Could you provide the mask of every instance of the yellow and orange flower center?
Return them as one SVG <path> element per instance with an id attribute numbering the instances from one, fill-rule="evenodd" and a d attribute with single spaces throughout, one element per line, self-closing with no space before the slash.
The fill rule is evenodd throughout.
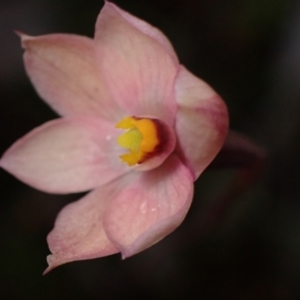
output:
<path id="1" fill-rule="evenodd" d="M 159 140 L 157 124 L 154 120 L 145 118 L 127 117 L 116 124 L 116 128 L 124 129 L 127 131 L 119 136 L 117 140 L 118 144 L 123 147 L 129 150 L 129 153 L 124 154 L 120 156 L 121 160 L 126 163 L 130 166 L 141 163 L 147 159 L 151 153 L 155 152 L 160 142 Z"/>

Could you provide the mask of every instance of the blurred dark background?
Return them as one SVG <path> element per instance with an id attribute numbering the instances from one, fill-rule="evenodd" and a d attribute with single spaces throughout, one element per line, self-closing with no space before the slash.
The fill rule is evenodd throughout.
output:
<path id="1" fill-rule="evenodd" d="M 229 209 L 218 224 L 204 230 L 202 223 L 203 212 L 226 193 L 226 186 L 234 180 L 235 170 L 208 169 L 196 183 L 196 193 L 189 215 L 178 230 L 153 247 L 123 262 L 119 255 L 88 261 L 77 262 L 61 266 L 43 277 L 42 273 L 46 266 L 45 256 L 49 253 L 46 242 L 46 235 L 52 228 L 57 213 L 66 203 L 78 199 L 79 195 L 61 196 L 44 194 L 24 185 L 0 169 L 1 194 L 0 223 L 0 299 L 148 299 L 235 299 L 239 300 L 262 299 L 300 299 L 300 138 L 300 1 L 279 0 L 115 0 L 118 5 L 161 29 L 170 38 L 183 64 L 194 73 L 208 82 L 223 96 L 229 108 L 232 129 L 245 133 L 259 145 L 266 148 L 269 154 L 266 169 L 259 180 L 232 202 Z M 25 74 L 22 61 L 22 53 L 17 36 L 12 31 L 16 29 L 34 35 L 57 32 L 72 33 L 92 36 L 95 20 L 103 4 L 102 0 L 1 0 L 0 8 L 0 155 L 4 152 L 12 143 L 33 128 L 57 116 L 38 97 Z"/>

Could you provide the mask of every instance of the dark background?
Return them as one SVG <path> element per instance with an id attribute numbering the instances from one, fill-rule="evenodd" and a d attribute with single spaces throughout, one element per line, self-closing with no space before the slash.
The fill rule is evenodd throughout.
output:
<path id="1" fill-rule="evenodd" d="M 228 105 L 232 128 L 246 134 L 269 152 L 267 166 L 260 179 L 233 202 L 222 221 L 212 228 L 203 228 L 201 221 L 208 206 L 222 198 L 235 174 L 234 170 L 207 170 L 196 183 L 196 194 L 188 216 L 180 228 L 155 246 L 123 262 L 119 255 L 88 261 L 77 262 L 61 266 L 44 277 L 41 275 L 46 266 L 45 256 L 49 253 L 46 242 L 46 235 L 52 228 L 57 213 L 66 203 L 78 199 L 78 195 L 64 196 L 48 195 L 32 189 L 0 169 L 1 204 L 0 216 L 0 299 L 174 299 L 235 299 L 239 300 L 262 299 L 300 299 L 300 155 L 300 1 L 286 0 L 115 0 L 121 7 L 158 27 L 170 38 L 183 64 L 197 75 L 211 84 L 223 97 Z M 74 33 L 92 36 L 95 20 L 103 4 L 102 0 L 1 0 L 0 8 L 0 154 L 25 133 L 56 116 L 38 97 L 25 74 L 22 61 L 22 51 L 13 29 L 36 35 L 57 32 Z"/>

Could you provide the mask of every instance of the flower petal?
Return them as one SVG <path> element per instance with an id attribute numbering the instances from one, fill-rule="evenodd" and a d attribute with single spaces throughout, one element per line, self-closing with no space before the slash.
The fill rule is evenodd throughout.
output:
<path id="1" fill-rule="evenodd" d="M 32 82 L 40 96 L 55 110 L 60 114 L 64 116 L 75 116 L 79 115 L 100 116 L 117 122 L 121 117 L 118 106 L 112 100 L 112 98 L 107 88 L 104 84 L 96 62 L 95 45 L 94 40 L 82 36 L 62 34 L 54 34 L 37 37 L 30 37 L 24 34 L 20 34 L 23 46 L 26 50 L 24 55 L 24 59 L 26 70 Z"/>
<path id="2" fill-rule="evenodd" d="M 147 172 L 138 172 L 135 180 L 118 194 L 108 207 L 103 220 L 104 229 L 108 237 L 120 250 L 124 258 L 135 254 L 149 247 L 163 238 L 178 227 L 185 217 L 191 203 L 193 194 L 193 179 L 190 172 L 180 161 L 175 155 L 171 155 L 165 163 L 157 168 Z"/>
<path id="3" fill-rule="evenodd" d="M 176 118 L 175 129 L 178 141 L 177 150 L 183 160 L 190 168 L 194 173 L 196 179 L 215 157 L 221 148 L 227 135 L 228 127 L 228 114 L 226 106 L 222 100 L 209 85 L 189 72 L 182 66 L 178 75 L 175 86 L 176 96 L 176 100 L 178 104 L 178 109 Z"/>
<path id="4" fill-rule="evenodd" d="M 88 194 L 78 201 L 70 204 L 63 208 L 56 219 L 55 226 L 48 236 L 47 240 L 52 254 L 47 257 L 49 265 L 45 273 L 62 264 L 73 261 L 100 257 L 105 256 L 119 252 L 119 251 L 108 239 L 103 229 L 102 223 L 102 219 L 106 208 L 116 192 L 122 185 L 123 181 L 119 180 L 110 184 L 108 184 Z"/>
<path id="5" fill-rule="evenodd" d="M 170 56 L 174 59 L 174 62 L 178 63 L 178 59 L 173 47 L 168 38 L 157 28 L 151 25 L 143 20 L 138 18 L 127 12 L 123 10 L 114 4 L 112 3 L 107 3 L 104 5 L 108 5 L 113 9 L 114 9 L 125 19 L 132 25 L 134 26 L 142 32 L 147 35 L 154 39 L 158 42 L 168 51 Z M 95 29 L 98 30 L 98 28 Z"/>
<path id="6" fill-rule="evenodd" d="M 95 38 L 98 48 L 97 52 L 102 73 L 105 77 L 106 83 L 109 88 L 112 92 L 114 99 L 125 112 L 130 116 L 147 116 L 161 119 L 170 125 L 173 125 L 176 108 L 176 104 L 174 98 L 174 80 L 177 73 L 178 63 L 174 61 L 164 46 L 155 39 L 144 33 L 121 15 L 120 10 L 110 3 L 106 2 L 97 20 Z"/>
<path id="7" fill-rule="evenodd" d="M 97 118 L 89 117 L 75 118 L 67 118 L 51 121 L 37 128 L 18 141 L 7 150 L 0 162 L 0 166 L 22 181 L 38 189 L 52 193 L 65 193 L 85 191 L 94 188 L 110 181 L 130 170 L 128 166 L 120 161 L 119 156 L 122 150 L 116 143 L 116 138 L 120 132 L 110 123 Z"/>

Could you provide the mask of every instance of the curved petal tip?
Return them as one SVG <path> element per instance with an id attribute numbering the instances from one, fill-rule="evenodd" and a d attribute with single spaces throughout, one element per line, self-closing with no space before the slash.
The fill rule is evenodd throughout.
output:
<path id="1" fill-rule="evenodd" d="M 177 151 L 185 163 L 193 172 L 196 180 L 205 168 L 210 164 L 222 147 L 228 132 L 229 119 L 226 105 L 218 94 L 205 82 L 188 71 L 182 66 L 178 75 L 175 87 L 176 91 L 176 100 L 178 104 L 178 108 L 175 125 L 178 139 Z"/>

